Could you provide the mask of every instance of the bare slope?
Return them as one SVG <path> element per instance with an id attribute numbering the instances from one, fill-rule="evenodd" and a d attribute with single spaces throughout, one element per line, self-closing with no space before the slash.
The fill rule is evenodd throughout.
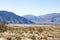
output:
<path id="1" fill-rule="evenodd" d="M 60 24 L 60 13 L 52 13 L 50 14 L 43 15 L 39 16 L 29 15 L 25 15 L 22 17 L 25 17 L 27 19 L 39 24 Z"/>
<path id="2" fill-rule="evenodd" d="M 12 12 L 4 11 L 0 11 L 0 23 L 3 22 L 15 24 L 33 24 L 33 22 L 29 20 L 28 20 L 23 17 L 17 15 Z"/>

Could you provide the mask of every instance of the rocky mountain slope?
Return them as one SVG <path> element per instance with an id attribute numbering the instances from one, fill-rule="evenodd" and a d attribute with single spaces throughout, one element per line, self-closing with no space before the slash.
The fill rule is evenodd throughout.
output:
<path id="1" fill-rule="evenodd" d="M 32 24 L 34 22 L 31 22 L 31 21 L 24 18 L 15 14 L 12 12 L 4 11 L 0 11 L 0 23 L 3 22 L 15 24 Z"/>
<path id="2" fill-rule="evenodd" d="M 25 18 L 32 21 L 36 23 L 43 23 L 41 24 L 45 23 L 49 23 L 54 24 L 52 23 L 58 24 L 59 23 L 60 25 L 60 13 L 53 13 L 44 15 L 38 16 L 30 15 L 26 15 L 22 16 L 25 17 Z"/>

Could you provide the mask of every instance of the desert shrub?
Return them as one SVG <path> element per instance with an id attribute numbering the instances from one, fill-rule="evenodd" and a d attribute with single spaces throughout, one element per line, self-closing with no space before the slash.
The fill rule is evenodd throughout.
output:
<path id="1" fill-rule="evenodd" d="M 19 37 L 16 37 L 17 40 L 22 40 L 21 37 L 17 36 Z"/>
<path id="2" fill-rule="evenodd" d="M 9 36 L 7 39 L 8 40 L 12 40 Z"/>
<path id="3" fill-rule="evenodd" d="M 7 31 L 7 25 L 6 27 L 5 23 L 1 23 L 0 26 L 0 32 L 4 32 Z"/>
<path id="4" fill-rule="evenodd" d="M 38 30 L 40 33 L 43 32 L 43 29 L 40 27 Z"/>
<path id="5" fill-rule="evenodd" d="M 36 37 L 34 35 L 30 38 L 33 40 L 36 40 Z"/>
<path id="6" fill-rule="evenodd" d="M 44 40 L 42 39 L 47 40 L 47 37 L 41 37 L 40 40 Z"/>
<path id="7" fill-rule="evenodd" d="M 34 31 L 34 28 L 33 27 L 29 27 L 29 31 Z"/>

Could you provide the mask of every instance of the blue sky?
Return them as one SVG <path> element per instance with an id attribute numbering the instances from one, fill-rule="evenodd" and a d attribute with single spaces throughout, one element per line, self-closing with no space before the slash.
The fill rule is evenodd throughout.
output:
<path id="1" fill-rule="evenodd" d="M 0 0 L 0 10 L 5 10 L 13 12 L 18 15 L 26 15 L 30 14 L 35 15 L 42 15 L 52 13 L 60 13 L 60 0 Z"/>

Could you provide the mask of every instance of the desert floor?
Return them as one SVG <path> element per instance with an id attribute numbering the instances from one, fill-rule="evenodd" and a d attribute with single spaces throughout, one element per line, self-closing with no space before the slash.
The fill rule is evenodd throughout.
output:
<path id="1" fill-rule="evenodd" d="M 24 24 L 25 25 L 21 24 L 20 25 L 18 24 L 8 24 L 7 27 L 8 25 L 8 30 L 4 32 L 1 32 L 0 35 L 0 40 L 60 40 L 60 25 L 30 25 L 32 24 L 28 25 Z"/>

